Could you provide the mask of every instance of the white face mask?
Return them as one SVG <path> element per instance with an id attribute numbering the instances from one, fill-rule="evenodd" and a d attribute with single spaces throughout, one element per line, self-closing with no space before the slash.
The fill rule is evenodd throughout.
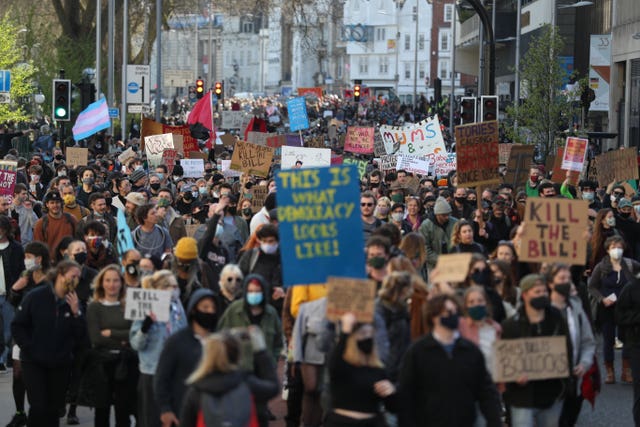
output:
<path id="1" fill-rule="evenodd" d="M 392 219 L 396 222 L 401 222 L 404 218 L 404 214 L 401 212 L 397 212 L 399 213 L 392 213 Z"/>
<path id="2" fill-rule="evenodd" d="M 277 252 L 278 248 L 278 243 L 270 244 L 265 243 L 261 243 L 260 247 L 262 251 L 266 254 L 274 254 Z"/>
<path id="3" fill-rule="evenodd" d="M 31 271 L 37 269 L 39 266 L 35 258 L 25 258 L 24 262 L 25 266 L 25 268 L 27 271 Z"/>
<path id="4" fill-rule="evenodd" d="M 616 260 L 620 260 L 622 257 L 623 253 L 623 249 L 621 248 L 611 248 L 608 253 L 611 258 L 612 259 Z"/>

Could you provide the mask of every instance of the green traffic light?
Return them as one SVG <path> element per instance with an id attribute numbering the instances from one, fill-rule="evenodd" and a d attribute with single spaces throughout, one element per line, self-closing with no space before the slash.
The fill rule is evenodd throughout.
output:
<path id="1" fill-rule="evenodd" d="M 57 107 L 55 111 L 55 116 L 59 118 L 60 117 L 66 117 L 66 113 L 67 113 L 65 108 L 63 107 Z"/>

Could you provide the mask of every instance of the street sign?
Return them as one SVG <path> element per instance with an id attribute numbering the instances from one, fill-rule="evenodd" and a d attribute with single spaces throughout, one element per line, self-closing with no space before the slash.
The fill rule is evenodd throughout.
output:
<path id="1" fill-rule="evenodd" d="M 9 104 L 10 102 L 10 94 L 7 92 L 0 92 L 0 104 Z"/>
<path id="2" fill-rule="evenodd" d="M 11 86 L 11 72 L 8 70 L 0 70 L 0 92 L 10 92 Z"/>
<path id="3" fill-rule="evenodd" d="M 119 118 L 119 111 L 121 111 L 117 108 L 109 108 L 108 110 L 110 119 L 111 118 Z"/>
<path id="4" fill-rule="evenodd" d="M 127 77 L 126 104 L 139 104 L 148 103 L 150 99 L 150 66 L 146 65 L 127 65 Z"/>
<path id="5" fill-rule="evenodd" d="M 142 107 L 144 107 L 140 104 L 136 104 L 132 105 L 128 105 L 127 108 L 128 113 L 133 114 L 137 114 L 142 113 Z"/>
<path id="6" fill-rule="evenodd" d="M 193 70 L 163 70 L 163 87 L 183 87 L 187 86 L 194 81 L 194 74 Z"/>

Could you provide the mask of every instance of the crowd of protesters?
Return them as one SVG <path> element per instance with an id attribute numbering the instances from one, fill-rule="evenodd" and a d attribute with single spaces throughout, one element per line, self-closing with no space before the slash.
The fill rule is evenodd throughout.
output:
<path id="1" fill-rule="evenodd" d="M 244 175 L 238 180 L 224 177 L 215 161 L 230 154 L 209 152 L 202 178 L 185 178 L 181 165 L 149 167 L 135 135 L 120 146 L 103 137 L 91 140 L 88 166 L 67 165 L 64 146 L 52 138 L 34 138 L 29 158 L 22 157 L 10 144 L 2 145 L 4 159 L 17 162 L 17 180 L 12 195 L 0 197 L 0 318 L 2 322 L 0 372 L 11 368 L 15 413 L 8 426 L 58 426 L 62 417 L 68 425 L 78 424 L 77 406 L 93 407 L 94 426 L 109 426 L 113 406 L 116 426 L 199 426 L 203 425 L 266 426 L 275 419 L 268 405 L 279 393 L 286 402 L 286 427 L 399 426 L 575 426 L 585 398 L 592 402 L 600 388 L 596 336 L 601 333 L 604 383 L 633 383 L 635 424 L 640 426 L 640 262 L 640 199 L 626 183 L 553 183 L 542 166 L 533 165 L 521 189 L 504 184 L 478 191 L 458 186 L 455 171 L 444 177 L 420 176 L 420 188 L 411 190 L 405 184 L 412 174 L 402 170 L 381 172 L 371 161 L 361 182 L 360 210 L 365 247 L 366 273 L 378 287 L 373 323 L 359 323 L 350 312 L 334 324 L 326 319 L 326 287 L 321 284 L 283 288 L 278 217 L 274 174 L 265 179 Z M 589 251 L 583 265 L 523 263 L 518 258 L 525 204 L 528 197 L 559 197 L 589 200 L 590 229 L 584 235 Z M 493 379 L 494 343 L 499 339 L 557 336 L 566 338 L 569 378 L 494 383 Z M 416 110 L 391 103 L 369 103 L 365 109 L 329 101 L 325 107 L 347 125 L 357 123 L 400 124 L 419 120 L 429 114 L 428 102 Z M 172 291 L 168 321 L 159 321 L 156 312 L 134 322 L 124 318 L 126 289 L 134 287 Z M 466 279 L 458 284 L 438 281 L 437 257 L 451 253 L 472 253 Z M 251 110 L 275 131 L 286 121 L 286 114 L 276 102 L 265 101 Z M 257 213 L 247 201 L 252 186 L 267 186 L 269 194 Z M 325 135 L 328 119 L 311 107 L 312 128 L 304 136 Z M 136 147 L 136 155 L 124 164 L 117 157 L 128 146 Z M 622 366 L 616 376 L 614 349 L 622 345 Z M 122 231 L 130 232 L 133 246 L 122 251 Z M 284 378 L 277 378 L 277 364 L 284 364 Z M 326 146 L 341 152 L 327 136 Z M 5 127 L 2 135 L 17 136 Z"/>

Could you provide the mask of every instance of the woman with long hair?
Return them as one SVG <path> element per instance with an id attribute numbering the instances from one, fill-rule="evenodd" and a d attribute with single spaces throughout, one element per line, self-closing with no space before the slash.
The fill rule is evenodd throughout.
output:
<path id="1" fill-rule="evenodd" d="M 471 258 L 468 275 L 463 284 L 464 289 L 474 286 L 480 286 L 485 290 L 486 295 L 492 306 L 492 316 L 495 321 L 502 322 L 506 317 L 505 309 L 502 303 L 502 299 L 496 290 L 492 271 L 486 259 L 482 254 L 474 253 Z M 459 293 L 462 297 L 464 291 Z"/>
<path id="2" fill-rule="evenodd" d="M 405 221 L 411 226 L 412 231 L 417 232 L 422 222 L 423 218 L 420 213 L 420 207 L 419 198 L 414 196 L 409 196 L 406 202 L 407 215 L 406 213 Z"/>
<path id="3" fill-rule="evenodd" d="M 501 296 L 506 316 L 509 317 L 514 314 L 515 314 L 520 296 L 520 292 L 513 277 L 513 272 L 510 264 L 505 261 L 497 260 L 493 260 L 489 263 L 493 276 L 493 284 L 497 293 Z"/>
<path id="4" fill-rule="evenodd" d="M 126 291 L 120 265 L 112 264 L 102 269 L 95 278 L 93 301 L 88 305 L 87 314 L 88 329 L 93 351 L 90 357 L 99 371 L 102 375 L 94 377 L 98 381 L 93 384 L 95 396 L 95 408 L 94 427 L 109 427 L 109 422 L 111 404 L 115 409 L 116 427 L 128 427 L 130 423 L 129 415 L 135 413 L 136 391 L 138 376 L 137 360 L 129 344 L 129 332 L 132 321 L 124 319 L 124 300 Z"/>
<path id="5" fill-rule="evenodd" d="M 229 332 L 212 334 L 204 340 L 202 357 L 198 366 L 187 380 L 189 387 L 185 396 L 180 419 L 180 427 L 194 427 L 202 425 L 228 425 L 248 427 L 259 427 L 258 418 L 254 401 L 267 401 L 278 393 L 278 384 L 276 368 L 266 350 L 264 338 L 259 328 L 251 326 L 249 328 L 232 332 L 243 340 L 251 342 L 246 346 L 241 344 L 236 336 Z M 241 349 L 250 348 L 253 353 L 253 374 L 241 371 L 238 367 Z"/>
<path id="6" fill-rule="evenodd" d="M 456 222 L 453 228 L 451 239 L 451 253 L 478 253 L 486 256 L 486 250 L 483 245 L 474 241 L 474 233 L 472 224 L 468 221 L 463 219 Z"/>
<path id="7" fill-rule="evenodd" d="M 399 246 L 400 251 L 411 261 L 415 269 L 421 276 L 424 281 L 428 280 L 428 274 L 426 266 L 426 261 L 427 257 L 426 250 L 426 239 L 418 232 L 412 232 L 407 234 L 403 237 Z"/>
<path id="8" fill-rule="evenodd" d="M 610 237 L 615 235 L 620 236 L 620 232 L 616 228 L 616 219 L 613 210 L 609 208 L 604 208 L 599 211 L 594 222 L 592 235 L 590 243 L 591 256 L 589 262 L 589 267 L 592 271 L 598 263 L 607 255 L 607 250 L 604 246 L 605 241 Z"/>

